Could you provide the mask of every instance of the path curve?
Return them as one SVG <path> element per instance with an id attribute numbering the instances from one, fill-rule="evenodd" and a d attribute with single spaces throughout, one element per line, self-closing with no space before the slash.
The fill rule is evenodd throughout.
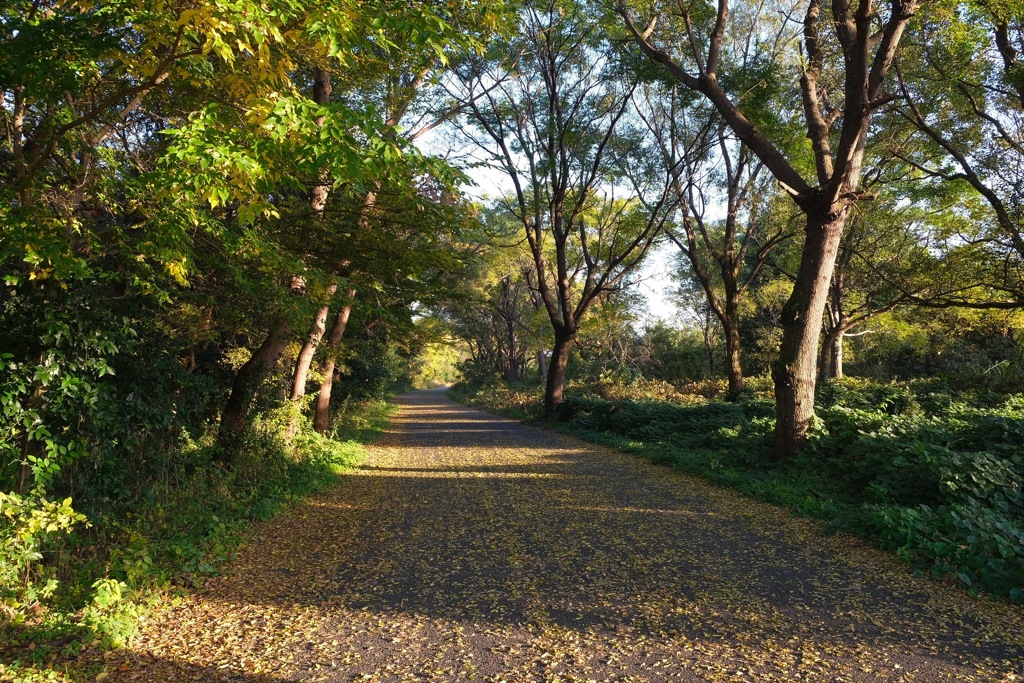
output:
<path id="1" fill-rule="evenodd" d="M 636 458 L 458 406 L 436 390 L 404 394 L 391 429 L 366 463 L 336 486 L 265 526 L 242 551 L 232 572 L 154 616 L 133 648 L 110 658 L 108 681 L 524 681 L 1024 681 L 1024 620 L 1019 607 L 982 601 L 934 582 L 914 578 L 891 557 L 844 536 L 822 537 L 812 523 Z"/>

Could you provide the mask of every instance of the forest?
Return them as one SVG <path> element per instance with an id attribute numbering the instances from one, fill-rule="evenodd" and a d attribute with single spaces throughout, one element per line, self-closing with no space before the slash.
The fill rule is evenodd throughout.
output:
<path id="1" fill-rule="evenodd" d="M 458 400 L 618 448 L 710 480 L 896 552 L 918 573 L 957 584 L 978 599 L 1024 601 L 1024 6 L 1015 0 L 716 0 L 321 0 L 9 0 L 0 10 L 0 265 L 0 642 L 0 677 L 20 675 L 9 659 L 30 643 L 38 661 L 73 642 L 126 643 L 155 595 L 198 585 L 221 570 L 251 526 L 335 481 L 387 427 L 391 396 L 408 388 L 449 385 Z M 674 319 L 652 317 L 641 292 L 655 253 L 671 262 Z"/>

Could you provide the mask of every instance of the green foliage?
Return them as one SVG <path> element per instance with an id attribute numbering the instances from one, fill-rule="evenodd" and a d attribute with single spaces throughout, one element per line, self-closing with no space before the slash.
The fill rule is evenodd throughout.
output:
<path id="1" fill-rule="evenodd" d="M 454 340 L 449 339 L 443 342 L 428 343 L 414 360 L 412 371 L 412 383 L 414 388 L 425 389 L 452 385 L 461 378 L 458 366 L 463 354 Z"/>
<path id="2" fill-rule="evenodd" d="M 198 442 L 185 438 L 173 452 L 179 468 L 175 478 L 152 484 L 140 501 L 106 499 L 106 507 L 89 515 L 89 528 L 83 528 L 84 515 L 71 510 L 70 500 L 59 502 L 27 501 L 11 494 L 0 497 L 3 519 L 0 523 L 0 572 L 3 579 L 4 620 L 0 622 L 0 635 L 16 649 L 32 642 L 55 640 L 123 645 L 133 635 L 153 593 L 173 586 L 190 587 L 213 575 L 231 558 L 253 522 L 268 519 L 285 507 L 337 481 L 337 475 L 357 463 L 365 454 L 364 444 L 381 434 L 394 408 L 383 400 L 360 404 L 353 402 L 336 419 L 330 438 L 305 429 L 289 441 L 282 436 L 288 414 L 282 409 L 256 419 L 243 437 L 246 458 L 230 471 L 213 460 L 217 450 L 211 433 Z M 61 562 L 48 561 L 58 543 Z"/>
<path id="3" fill-rule="evenodd" d="M 964 584 L 1006 594 L 1024 585 L 1024 497 L 1021 490 L 1024 479 L 1024 456 L 1019 449 L 1024 437 L 1024 411 L 1018 397 L 989 408 L 955 399 L 944 386 L 931 383 L 874 386 L 847 380 L 842 384 L 831 383 L 823 392 L 822 429 L 817 449 L 823 455 L 829 476 L 842 484 L 846 492 L 862 502 L 870 523 L 884 545 L 939 574 L 955 574 Z"/>
<path id="4" fill-rule="evenodd" d="M 85 521 L 85 517 L 72 509 L 70 497 L 61 501 L 51 501 L 36 497 L 0 492 L 0 622 L 20 623 L 31 609 L 38 607 L 40 601 L 50 598 L 59 586 L 53 567 L 43 564 L 44 554 L 51 550 L 54 544 L 77 524 Z"/>
<path id="5" fill-rule="evenodd" d="M 349 358 L 346 359 L 344 372 L 346 381 L 338 387 L 336 394 L 332 394 L 332 400 L 360 403 L 370 400 L 380 400 L 392 393 L 398 384 L 408 382 L 409 358 L 396 344 L 380 336 L 372 337 L 365 339 L 351 341 L 349 347 Z"/>

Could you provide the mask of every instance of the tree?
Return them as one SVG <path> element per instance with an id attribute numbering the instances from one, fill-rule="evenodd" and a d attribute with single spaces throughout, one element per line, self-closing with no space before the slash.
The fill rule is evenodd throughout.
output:
<path id="1" fill-rule="evenodd" d="M 929 298 L 942 264 L 937 243 L 932 239 L 936 217 L 941 218 L 943 207 L 926 202 L 916 202 L 896 191 L 902 184 L 893 183 L 887 188 L 884 182 L 879 182 L 879 198 L 872 203 L 870 211 L 855 211 L 849 221 L 830 286 L 819 367 L 821 380 L 844 377 L 844 338 L 871 333 L 870 329 L 855 330 L 887 312 Z M 903 183 L 903 189 L 914 190 Z"/>
<path id="2" fill-rule="evenodd" d="M 661 99 L 647 95 L 641 116 L 655 141 L 651 153 L 661 159 L 672 180 L 680 209 L 680 228 L 667 230 L 668 236 L 686 258 L 707 302 L 707 310 L 718 319 L 725 337 L 729 400 L 736 401 L 744 388 L 740 333 L 740 302 L 773 250 L 792 236 L 785 225 L 768 221 L 766 217 L 774 198 L 761 162 L 731 134 L 714 109 L 695 102 L 684 103 L 674 86 Z M 705 217 L 723 202 L 724 218 L 716 221 Z"/>
<path id="3" fill-rule="evenodd" d="M 634 12 L 621 2 L 616 9 L 641 52 L 664 68 L 681 85 L 707 98 L 740 140 L 749 147 L 807 217 L 802 255 L 792 294 L 782 315 L 783 335 L 779 359 L 773 371 L 776 403 L 774 458 L 786 458 L 802 449 L 813 419 L 816 373 L 821 324 L 844 226 L 854 201 L 866 198 L 858 189 L 873 113 L 890 100 L 883 90 L 905 30 L 920 5 L 919 0 L 894 0 L 878 7 L 873 0 L 856 3 L 836 2 L 827 9 L 821 0 L 809 0 L 804 11 L 802 55 L 790 55 L 789 64 L 797 64 L 806 130 L 814 153 L 814 174 L 809 181 L 801 169 L 799 153 L 788 149 L 785 141 L 759 126 L 756 116 L 747 110 L 740 92 L 730 91 L 731 82 L 751 83 L 740 74 L 729 73 L 729 67 L 742 61 L 728 58 L 730 52 L 752 44 L 760 48 L 758 21 L 759 7 L 743 8 L 738 21 L 731 19 L 729 0 L 719 0 L 716 13 L 705 12 L 702 4 L 678 3 L 678 22 L 658 3 L 645 27 L 637 26 Z M 781 41 L 764 46 L 764 58 L 784 69 L 774 46 L 787 50 L 796 41 Z"/>
<path id="4" fill-rule="evenodd" d="M 357 14 L 366 31 L 350 31 L 351 44 L 330 43 L 318 57 L 320 63 L 314 70 L 312 100 L 302 99 L 288 110 L 276 111 L 260 122 L 263 129 L 269 129 L 272 144 L 287 170 L 262 163 L 243 177 L 265 197 L 281 193 L 282 188 L 299 189 L 310 199 L 312 210 L 305 212 L 303 223 L 311 234 L 327 227 L 322 219 L 331 187 L 361 197 L 361 211 L 372 212 L 380 186 L 390 183 L 408 183 L 421 173 L 449 179 L 454 177 L 446 165 L 414 151 L 410 138 L 399 134 L 398 126 L 421 84 L 444 59 L 446 51 L 464 49 L 473 40 L 451 22 L 450 7 L 395 4 L 383 18 Z M 294 335 L 290 310 L 280 310 L 253 358 L 239 369 L 221 421 L 222 440 L 229 444 L 244 428 L 253 390 L 277 361 Z M 309 277 L 351 278 L 346 259 L 309 248 L 316 239 L 310 234 L 294 252 L 300 260 L 288 279 L 292 292 L 301 293 Z M 326 327 L 327 305 L 338 287 L 338 283 L 328 286 L 329 296 L 315 309 L 313 326 L 296 359 L 290 395 L 297 402 L 304 394 L 309 367 Z M 358 83 L 358 95 L 348 92 L 332 101 L 328 69 L 329 61 L 361 63 L 372 76 L 370 83 Z M 325 365 L 334 365 L 333 354 L 344 333 L 356 289 L 347 285 L 345 300 L 328 334 L 328 355 Z M 316 403 L 314 422 L 320 431 L 327 430 L 333 371 L 325 372 Z M 412 76 L 395 75 L 371 66 L 389 58 L 417 66 Z M 386 90 L 392 97 L 378 107 L 374 90 Z"/>
<path id="5" fill-rule="evenodd" d="M 479 134 L 468 133 L 487 158 L 507 175 L 515 191 L 499 203 L 522 226 L 533 260 L 536 290 L 550 319 L 554 340 L 545 389 L 545 411 L 552 414 L 562 401 L 569 356 L 583 316 L 600 295 L 616 287 L 642 261 L 667 218 L 672 204 L 664 177 L 651 180 L 652 210 L 645 210 L 633 193 L 621 198 L 614 179 L 622 178 L 628 152 L 619 127 L 630 106 L 635 85 L 618 74 L 609 44 L 591 4 L 553 1 L 526 4 L 519 13 L 519 37 L 513 42 L 492 46 L 492 59 L 471 64 L 463 72 L 458 94 Z"/>
<path id="6" fill-rule="evenodd" d="M 479 49 L 482 33 L 498 29 L 498 7 L 476 2 L 470 11 L 459 1 L 434 10 L 446 22 L 443 42 L 422 39 L 422 28 L 414 23 L 408 40 L 401 43 L 402 49 L 396 50 L 377 44 L 362 52 L 359 69 L 363 76 L 359 97 L 371 103 L 382 113 L 385 125 L 393 131 L 393 139 L 402 128 L 401 139 L 408 144 L 413 143 L 455 115 L 455 108 L 443 97 L 444 89 L 439 85 L 449 68 L 450 60 L 459 60 Z M 330 406 L 338 351 L 357 295 L 357 288 L 347 287 L 343 301 L 331 325 L 321 366 L 322 379 L 314 406 L 313 425 L 318 432 L 325 432 L 330 422 Z M 305 383 L 314 354 L 325 331 L 328 307 L 322 307 L 316 313 L 310 334 L 296 358 L 291 395 L 293 401 L 300 401 L 305 392 Z M 358 230 L 372 229 L 371 220 L 383 183 L 379 179 L 362 187 L 361 212 L 356 224 Z M 335 266 L 335 271 L 349 277 L 352 273 L 352 262 L 343 260 Z M 451 176 L 440 176 L 450 186 L 443 190 L 449 197 L 454 185 Z"/>
<path id="7" fill-rule="evenodd" d="M 934 300 L 930 304 L 1014 309 L 1024 305 L 1024 74 L 1020 55 L 1024 52 L 1024 12 L 1018 3 L 990 2 L 940 2 L 930 6 L 912 48 L 901 58 L 897 73 L 900 98 L 891 105 L 896 116 L 891 122 L 896 154 L 932 184 L 955 184 L 971 188 L 977 195 L 982 207 L 965 200 L 958 242 L 984 254 L 991 267 L 976 284 Z"/>

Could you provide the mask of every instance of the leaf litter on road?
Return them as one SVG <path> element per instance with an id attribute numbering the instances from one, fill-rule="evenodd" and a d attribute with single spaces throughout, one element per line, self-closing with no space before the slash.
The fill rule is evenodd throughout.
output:
<path id="1" fill-rule="evenodd" d="M 914 577 L 894 558 L 846 536 L 822 536 L 816 524 L 636 458 L 457 406 L 435 391 L 404 395 L 390 432 L 364 465 L 333 488 L 260 528 L 229 573 L 154 615 L 132 647 L 108 658 L 106 681 L 546 681 L 1024 681 L 1024 616 L 1018 606 L 971 597 L 940 583 Z"/>

